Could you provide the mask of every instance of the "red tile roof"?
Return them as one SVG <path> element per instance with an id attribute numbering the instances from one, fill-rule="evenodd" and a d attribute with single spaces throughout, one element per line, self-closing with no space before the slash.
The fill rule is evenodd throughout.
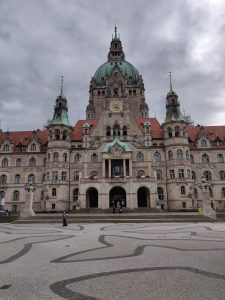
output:
<path id="1" fill-rule="evenodd" d="M 204 126 L 204 130 L 206 133 L 207 137 L 210 141 L 214 141 L 217 137 L 221 140 L 225 140 L 225 126 Z M 202 127 L 198 126 L 194 127 L 195 126 L 192 126 L 188 127 L 188 135 L 191 140 L 193 142 L 197 140 L 199 135 L 200 129 Z"/>
<path id="2" fill-rule="evenodd" d="M 87 123 L 91 125 L 90 130 L 91 133 L 92 131 L 93 130 L 96 123 L 96 120 L 79 120 L 75 125 L 72 131 L 72 141 L 78 141 L 82 140 L 83 132 L 83 126 L 86 122 Z"/>
<path id="3" fill-rule="evenodd" d="M 30 142 L 29 141 L 33 134 L 33 131 L 11 131 L 13 132 L 9 132 L 9 136 L 14 144 L 15 144 L 15 146 L 21 143 L 22 145 L 26 145 Z M 48 140 L 48 134 L 47 130 L 42 130 L 44 131 L 38 130 L 36 131 L 37 139 L 42 145 L 46 143 Z M 7 133 L 5 132 L 0 132 L 0 143 L 2 143 Z"/>
<path id="4" fill-rule="evenodd" d="M 163 139 L 163 131 L 160 124 L 156 118 L 150 118 L 136 117 L 135 120 L 138 126 L 141 130 L 143 133 L 144 131 L 144 125 L 143 127 L 144 122 L 150 122 L 151 124 L 152 135 L 152 139 Z"/>

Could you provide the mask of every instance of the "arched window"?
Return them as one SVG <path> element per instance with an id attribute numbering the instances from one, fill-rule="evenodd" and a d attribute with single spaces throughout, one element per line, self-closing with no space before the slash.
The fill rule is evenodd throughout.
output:
<path id="1" fill-rule="evenodd" d="M 55 162 L 59 160 L 59 156 L 58 152 L 54 152 L 53 155 L 53 161 Z"/>
<path id="2" fill-rule="evenodd" d="M 191 164 L 194 164 L 194 158 L 192 154 L 190 154 L 190 160 Z"/>
<path id="3" fill-rule="evenodd" d="M 33 157 L 32 157 L 29 162 L 29 166 L 31 167 L 35 167 L 36 165 L 36 159 Z"/>
<path id="4" fill-rule="evenodd" d="M 173 153 L 170 149 L 168 152 L 168 158 L 169 160 L 173 160 Z"/>
<path id="5" fill-rule="evenodd" d="M 177 126 L 175 128 L 175 137 L 179 137 L 180 135 L 180 128 L 181 127 Z"/>
<path id="6" fill-rule="evenodd" d="M 196 188 L 194 188 L 194 197 L 197 198 L 198 198 L 198 192 Z"/>
<path id="7" fill-rule="evenodd" d="M 120 136 L 120 126 L 117 124 L 115 124 L 113 128 L 113 136 Z"/>
<path id="8" fill-rule="evenodd" d="M 161 180 L 162 178 L 162 171 L 160 170 L 156 170 L 156 176 L 157 180 Z"/>
<path id="9" fill-rule="evenodd" d="M 46 180 L 46 174 L 43 174 L 42 178 L 42 182 L 45 182 Z"/>
<path id="10" fill-rule="evenodd" d="M 21 158 L 17 158 L 16 161 L 16 167 L 20 167 L 22 163 L 22 162 Z"/>
<path id="11" fill-rule="evenodd" d="M 108 126 L 106 128 L 106 136 L 111 136 L 111 128 L 112 127 Z"/>
<path id="12" fill-rule="evenodd" d="M 191 175 L 192 173 L 192 180 L 196 180 L 196 175 L 194 171 L 192 171 Z"/>
<path id="13" fill-rule="evenodd" d="M 60 139 L 60 132 L 57 128 L 57 130 L 55 130 L 55 139 L 58 140 Z"/>
<path id="14" fill-rule="evenodd" d="M 164 200 L 164 192 L 162 187 L 158 187 L 157 189 L 158 195 L 158 199 L 160 200 Z"/>
<path id="15" fill-rule="evenodd" d="M 211 181 L 212 180 L 211 173 L 210 171 L 205 171 L 203 174 L 207 181 Z"/>
<path id="16" fill-rule="evenodd" d="M 144 177 L 145 175 L 145 174 L 144 170 L 138 170 L 137 175 L 137 177 Z"/>
<path id="17" fill-rule="evenodd" d="M 209 156 L 207 154 L 203 154 L 202 157 L 202 162 L 205 163 L 209 163 Z"/>
<path id="18" fill-rule="evenodd" d="M 5 185 L 7 182 L 7 176 L 5 175 L 1 175 L 0 179 L 0 183 L 1 185 Z"/>
<path id="19" fill-rule="evenodd" d="M 225 187 L 223 187 L 222 190 L 222 197 L 225 198 Z"/>
<path id="20" fill-rule="evenodd" d="M 56 189 L 57 188 L 52 188 L 52 196 L 55 197 L 56 197 L 57 194 Z"/>
<path id="21" fill-rule="evenodd" d="M 4 199 L 5 197 L 5 192 L 4 191 L 0 191 L 0 200 Z"/>
<path id="22" fill-rule="evenodd" d="M 81 156 L 78 152 L 76 155 L 75 153 L 74 161 L 76 164 L 80 163 L 81 157 Z"/>
<path id="23" fill-rule="evenodd" d="M 13 196 L 13 201 L 19 201 L 19 191 L 14 191 Z"/>
<path id="24" fill-rule="evenodd" d="M 181 195 L 185 195 L 186 194 L 185 187 L 183 186 L 181 186 L 180 192 L 181 190 Z"/>
<path id="25" fill-rule="evenodd" d="M 67 131 L 65 129 L 63 132 L 63 137 L 62 135 L 63 140 L 66 140 L 67 138 Z"/>
<path id="26" fill-rule="evenodd" d="M 15 177 L 15 183 L 19 184 L 21 179 L 20 175 L 18 174 L 16 174 Z"/>
<path id="27" fill-rule="evenodd" d="M 95 153 L 91 155 L 91 162 L 94 163 L 98 162 L 98 158 L 97 153 L 96 155 Z"/>
<path id="28" fill-rule="evenodd" d="M 219 154 L 221 153 L 217 154 L 217 160 L 219 163 L 223 163 L 224 161 L 224 159 L 223 154 Z"/>
<path id="29" fill-rule="evenodd" d="M 178 160 L 183 158 L 183 154 L 181 149 L 178 149 L 177 152 L 177 158 Z"/>
<path id="30" fill-rule="evenodd" d="M 189 153 L 187 149 L 186 151 L 186 158 L 188 161 L 189 157 Z"/>
<path id="31" fill-rule="evenodd" d="M 225 180 L 225 171 L 220 171 L 219 174 L 220 180 Z"/>
<path id="32" fill-rule="evenodd" d="M 167 133 L 169 138 L 173 137 L 172 136 L 172 129 L 169 127 L 168 126 Z"/>
<path id="33" fill-rule="evenodd" d="M 76 187 L 73 191 L 73 201 L 77 201 L 79 196 L 79 189 L 77 188 Z"/>
<path id="34" fill-rule="evenodd" d="M 67 153 L 63 153 L 63 161 L 66 162 L 67 162 Z"/>
<path id="35" fill-rule="evenodd" d="M 212 198 L 213 198 L 213 191 L 211 187 L 209 187 L 209 197 Z"/>
<path id="36" fill-rule="evenodd" d="M 123 126 L 123 136 L 127 136 L 127 126 Z"/>
<path id="37" fill-rule="evenodd" d="M 36 151 L 36 144 L 34 142 L 31 146 L 31 151 Z"/>
<path id="38" fill-rule="evenodd" d="M 158 151 L 154 153 L 154 161 L 161 161 L 161 155 Z"/>
<path id="39" fill-rule="evenodd" d="M 28 177 L 28 182 L 33 181 L 31 182 L 35 183 L 35 175 L 33 174 L 29 174 Z"/>
<path id="40" fill-rule="evenodd" d="M 43 166 L 46 167 L 46 165 L 47 161 L 46 156 L 43 161 Z"/>
<path id="41" fill-rule="evenodd" d="M 201 140 L 201 147 L 207 147 L 207 143 L 206 140 Z"/>
<path id="42" fill-rule="evenodd" d="M 3 158 L 2 163 L 2 167 L 7 167 L 8 165 L 8 159 L 7 158 Z"/>
<path id="43" fill-rule="evenodd" d="M 144 161 L 144 154 L 142 152 L 138 152 L 137 155 L 137 160 L 140 161 Z"/>
<path id="44" fill-rule="evenodd" d="M 3 147 L 3 151 L 9 151 L 9 144 L 5 144 Z"/>

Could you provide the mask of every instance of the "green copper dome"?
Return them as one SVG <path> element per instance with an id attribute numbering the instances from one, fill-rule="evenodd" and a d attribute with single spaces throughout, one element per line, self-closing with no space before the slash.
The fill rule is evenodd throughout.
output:
<path id="1" fill-rule="evenodd" d="M 124 60 L 122 61 L 108 61 L 99 67 L 95 73 L 94 78 L 96 82 L 97 85 L 105 85 L 106 81 L 106 77 L 110 76 L 112 74 L 113 68 L 117 65 L 123 75 L 127 77 L 128 83 L 129 84 L 135 84 L 138 82 L 139 78 L 139 74 L 137 70 L 133 65 L 128 62 Z"/>

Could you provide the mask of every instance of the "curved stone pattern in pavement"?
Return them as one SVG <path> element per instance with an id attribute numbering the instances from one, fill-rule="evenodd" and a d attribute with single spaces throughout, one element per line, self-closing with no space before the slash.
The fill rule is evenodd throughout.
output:
<path id="1" fill-rule="evenodd" d="M 0 299 L 8 300 L 61 299 L 89 300 L 93 299 L 112 300 L 116 299 L 131 300 L 140 300 L 155 299 L 166 300 L 183 299 L 187 300 L 224 299 L 225 291 L 225 229 L 223 223 L 188 224 L 163 223 L 159 224 L 93 224 L 80 225 L 72 224 L 65 228 L 58 224 L 47 224 L 19 225 L 8 224 L 0 225 Z"/>

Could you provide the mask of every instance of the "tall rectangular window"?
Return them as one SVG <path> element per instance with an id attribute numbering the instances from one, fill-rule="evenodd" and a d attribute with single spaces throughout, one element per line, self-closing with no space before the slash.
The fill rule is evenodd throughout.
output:
<path id="1" fill-rule="evenodd" d="M 170 173 L 170 179 L 174 179 L 175 177 L 175 173 L 173 169 L 169 171 Z"/>
<path id="2" fill-rule="evenodd" d="M 67 173 L 68 172 L 62 172 L 62 181 L 66 181 Z"/>
<path id="3" fill-rule="evenodd" d="M 52 178 L 53 182 L 57 182 L 58 180 L 58 171 L 53 171 L 52 174 Z"/>
<path id="4" fill-rule="evenodd" d="M 178 177 L 180 178 L 184 178 L 184 169 L 178 169 Z"/>
<path id="5" fill-rule="evenodd" d="M 79 175 L 80 171 L 75 171 L 74 176 L 74 181 L 79 181 Z"/>

